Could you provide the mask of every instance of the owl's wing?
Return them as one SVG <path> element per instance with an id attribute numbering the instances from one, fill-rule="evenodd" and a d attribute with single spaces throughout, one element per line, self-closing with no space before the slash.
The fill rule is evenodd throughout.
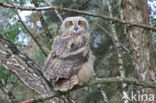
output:
<path id="1" fill-rule="evenodd" d="M 54 40 L 54 42 L 52 46 L 52 53 L 51 53 L 53 57 L 58 56 L 60 58 L 66 58 L 70 56 L 78 54 L 84 51 L 88 45 L 87 43 L 89 42 L 87 37 L 83 36 L 85 37 L 82 37 L 82 40 L 77 43 L 75 43 L 74 39 L 73 41 L 74 37 L 70 36 L 66 35 L 68 36 L 59 37 L 58 35 Z"/>
<path id="2" fill-rule="evenodd" d="M 82 64 L 86 62 L 88 58 L 87 55 L 89 50 L 88 47 L 88 39 L 84 37 L 81 38 L 83 39 L 79 42 L 76 42 L 75 44 L 75 40 L 73 40 L 74 38 L 70 36 L 57 36 L 54 40 L 53 46 L 52 47 L 52 51 L 49 56 L 43 69 L 43 72 L 45 76 L 52 79 L 57 81 L 58 79 L 63 78 L 67 79 L 69 78 L 78 72 L 79 69 L 81 68 Z M 87 53 L 84 55 L 83 51 L 86 50 Z"/>

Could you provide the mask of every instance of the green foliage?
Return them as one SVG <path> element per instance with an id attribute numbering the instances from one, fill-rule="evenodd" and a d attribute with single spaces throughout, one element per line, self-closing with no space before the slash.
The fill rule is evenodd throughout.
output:
<path id="1" fill-rule="evenodd" d="M 11 3 L 17 4 L 21 6 L 27 4 L 25 3 L 31 0 L 11 0 Z"/>
<path id="2" fill-rule="evenodd" d="M 1 31 L 3 31 L 3 33 L 7 39 L 8 39 L 13 42 L 14 42 L 18 39 L 18 35 L 20 31 L 19 30 L 19 24 L 18 23 L 11 25 L 12 24 L 8 24 L 5 29 L 4 27 Z"/>
<path id="3" fill-rule="evenodd" d="M 93 88 L 86 87 L 86 89 L 85 87 L 83 91 L 81 91 L 81 94 L 80 92 L 79 96 L 80 97 L 78 103 L 101 103 L 103 100 L 103 98 L 100 92 L 100 88 L 93 87 Z"/>
<path id="4" fill-rule="evenodd" d="M 1 64 L 0 67 L 0 80 L 4 83 L 2 84 L 7 85 L 5 86 L 9 89 L 13 87 L 13 85 L 17 85 L 15 84 L 11 84 L 13 83 L 17 83 L 18 81 L 16 77 L 10 72 L 5 69 Z"/>
<path id="5" fill-rule="evenodd" d="M 0 67 L 0 79 L 4 81 L 5 82 L 10 78 L 11 74 L 11 73 L 6 70 L 1 64 Z"/>
<path id="6" fill-rule="evenodd" d="M 89 21 L 90 27 L 89 34 L 90 32 L 90 47 L 96 57 L 95 66 L 95 72 L 97 77 L 115 77 L 119 76 L 119 72 L 118 68 L 119 66 L 117 61 L 118 59 L 117 52 L 111 38 L 109 37 L 107 33 L 94 24 L 97 23 L 99 24 L 109 32 L 111 33 L 110 29 L 110 25 L 109 21 L 98 18 L 81 15 L 79 14 L 59 11 L 59 13 L 63 19 L 69 16 L 81 16 L 85 17 Z M 4 34 L 6 38 L 13 42 L 17 44 L 23 44 L 19 40 L 20 37 L 22 40 L 27 39 L 28 44 L 24 45 L 25 46 L 21 45 L 20 49 L 36 62 L 40 67 L 43 67 L 45 59 L 46 59 L 36 44 L 31 38 L 27 32 L 23 27 L 16 17 L 16 16 L 12 9 L 8 9 L 0 8 L 0 31 Z M 100 87 L 93 87 L 81 89 L 75 103 L 103 103 L 103 97 L 101 93 L 103 89 L 107 96 L 110 103 L 123 103 L 122 96 L 121 87 L 116 84 L 110 85 L 105 84 Z M 37 0 L 40 6 L 46 6 L 48 1 L 53 5 L 58 6 L 85 11 L 98 14 L 109 15 L 107 5 L 105 0 L 91 0 L 87 3 L 85 3 L 89 0 Z M 32 14 L 26 17 L 26 21 L 24 21 L 26 24 L 34 34 L 34 35 L 46 52 L 51 49 L 52 40 L 47 37 L 45 32 L 41 34 L 39 33 L 45 30 L 44 29 L 41 24 L 40 19 L 37 21 L 35 21 L 36 13 L 37 12 L 32 12 Z M 12 80 L 15 84 L 19 84 L 16 88 L 17 91 L 13 91 L 16 95 L 18 100 L 21 101 L 25 99 L 24 94 L 29 98 L 33 96 L 34 92 L 29 90 L 25 94 L 24 91 L 24 87 L 22 83 L 13 75 L 1 66 L 0 67 L 0 78 L 6 85 L 9 90 L 13 85 Z M 42 11 L 46 23 L 47 23 L 51 36 L 52 35 L 53 40 L 55 36 L 56 36 L 61 34 L 60 25 L 61 25 L 61 21 L 53 10 Z M 133 66 L 130 57 L 129 53 L 125 52 L 125 49 L 120 49 L 123 55 L 124 67 L 127 71 L 126 73 L 127 77 L 132 77 L 134 73 Z M 121 43 L 127 46 L 127 42 L 125 38 L 125 34 L 123 34 L 123 25 L 119 24 L 120 23 L 115 23 L 118 36 Z M 29 6 L 28 4 L 33 5 L 33 0 L 10 0 L 13 4 L 21 6 Z M 118 6 L 116 0 L 112 0 L 111 4 L 113 8 L 113 16 L 119 18 L 119 11 Z M 152 33 L 153 40 L 153 44 L 156 52 L 156 33 Z M 34 23 L 37 22 L 37 27 L 34 31 Z M 0 90 L 0 97 L 4 96 Z M 155 23 L 155 19 L 152 19 L 152 22 Z M 5 2 L 5 0 L 0 0 L 0 2 Z"/>

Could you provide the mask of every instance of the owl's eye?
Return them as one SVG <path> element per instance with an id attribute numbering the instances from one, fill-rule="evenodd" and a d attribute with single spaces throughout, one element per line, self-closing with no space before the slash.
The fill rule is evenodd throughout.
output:
<path id="1" fill-rule="evenodd" d="M 78 21 L 78 24 L 81 28 L 82 26 L 82 21 Z"/>
<path id="2" fill-rule="evenodd" d="M 72 21 L 69 21 L 69 27 L 72 27 L 73 25 Z"/>

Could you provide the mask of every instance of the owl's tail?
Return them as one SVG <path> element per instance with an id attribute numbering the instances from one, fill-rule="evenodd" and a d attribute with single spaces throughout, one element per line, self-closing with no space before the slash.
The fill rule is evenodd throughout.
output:
<path id="1" fill-rule="evenodd" d="M 65 92 L 72 89 L 74 86 L 74 85 L 78 84 L 78 79 L 76 75 L 73 75 L 71 78 L 67 79 L 62 78 L 55 82 L 54 83 L 54 90 L 58 91 Z"/>

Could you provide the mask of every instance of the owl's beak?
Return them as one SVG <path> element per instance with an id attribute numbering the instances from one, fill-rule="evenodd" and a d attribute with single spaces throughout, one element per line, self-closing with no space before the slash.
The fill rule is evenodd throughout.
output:
<path id="1" fill-rule="evenodd" d="M 78 30 L 78 26 L 75 25 L 74 28 L 75 32 L 76 31 Z"/>

